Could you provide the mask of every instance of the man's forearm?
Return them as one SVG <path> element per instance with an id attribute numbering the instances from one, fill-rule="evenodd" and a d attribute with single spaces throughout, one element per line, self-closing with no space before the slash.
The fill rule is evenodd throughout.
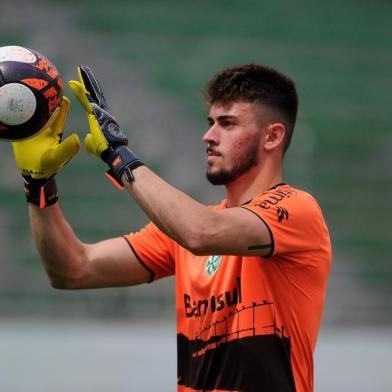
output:
<path id="1" fill-rule="evenodd" d="M 71 228 L 64 218 L 58 203 L 54 205 L 43 209 L 29 203 L 29 213 L 31 226 L 34 240 L 52 285 L 59 288 L 67 288 L 67 282 L 71 282 L 81 276 L 84 270 L 85 260 L 85 248 L 76 236 Z"/>
<path id="2" fill-rule="evenodd" d="M 205 243 L 209 228 L 213 226 L 211 221 L 216 218 L 213 211 L 181 191 L 172 186 L 158 176 L 146 166 L 142 166 L 134 170 L 135 181 L 129 182 L 124 181 L 129 191 L 140 206 L 154 223 L 167 235 L 184 247 L 196 253 L 200 244 Z"/>

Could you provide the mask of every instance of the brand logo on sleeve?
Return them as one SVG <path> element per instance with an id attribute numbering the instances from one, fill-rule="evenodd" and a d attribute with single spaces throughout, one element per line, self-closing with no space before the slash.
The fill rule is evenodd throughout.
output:
<path id="1" fill-rule="evenodd" d="M 219 268 L 221 261 L 221 256 L 217 256 L 215 255 L 213 256 L 209 256 L 206 261 L 205 266 L 205 271 L 208 276 L 213 276 Z"/>
<path id="2" fill-rule="evenodd" d="M 277 214 L 278 222 L 282 222 L 283 219 L 288 219 L 289 215 L 288 211 L 284 208 L 280 207 L 277 207 Z"/>

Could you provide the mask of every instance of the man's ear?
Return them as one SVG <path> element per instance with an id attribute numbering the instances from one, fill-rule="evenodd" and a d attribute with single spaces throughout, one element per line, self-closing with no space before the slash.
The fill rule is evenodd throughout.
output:
<path id="1" fill-rule="evenodd" d="M 286 131 L 284 124 L 280 123 L 275 123 L 267 125 L 265 132 L 264 140 L 264 144 L 263 145 L 265 150 L 270 151 L 271 151 L 278 147 L 283 145 Z"/>

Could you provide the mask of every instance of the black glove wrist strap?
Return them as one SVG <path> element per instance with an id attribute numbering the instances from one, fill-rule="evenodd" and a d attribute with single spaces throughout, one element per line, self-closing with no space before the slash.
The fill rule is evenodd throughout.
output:
<path id="1" fill-rule="evenodd" d="M 58 200 L 58 196 L 56 182 L 53 176 L 48 179 L 34 179 L 28 176 L 23 176 L 24 182 L 24 191 L 27 201 L 42 208 L 55 204 Z"/>
<path id="2" fill-rule="evenodd" d="M 112 150 L 105 151 L 105 160 L 111 169 L 105 174 L 114 182 L 114 184 L 120 188 L 123 188 L 124 185 L 121 179 L 123 174 L 128 182 L 133 181 L 134 177 L 132 171 L 138 167 L 144 165 L 142 161 L 125 145 L 121 145 L 116 148 Z"/>

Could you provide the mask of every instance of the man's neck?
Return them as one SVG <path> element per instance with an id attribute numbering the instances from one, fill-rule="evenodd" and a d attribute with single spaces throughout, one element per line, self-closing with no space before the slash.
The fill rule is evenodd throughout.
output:
<path id="1" fill-rule="evenodd" d="M 266 164 L 262 168 L 256 167 L 239 177 L 230 184 L 226 184 L 227 200 L 227 207 L 237 207 L 253 199 L 258 194 L 268 190 L 282 182 L 281 166 L 269 168 Z"/>

